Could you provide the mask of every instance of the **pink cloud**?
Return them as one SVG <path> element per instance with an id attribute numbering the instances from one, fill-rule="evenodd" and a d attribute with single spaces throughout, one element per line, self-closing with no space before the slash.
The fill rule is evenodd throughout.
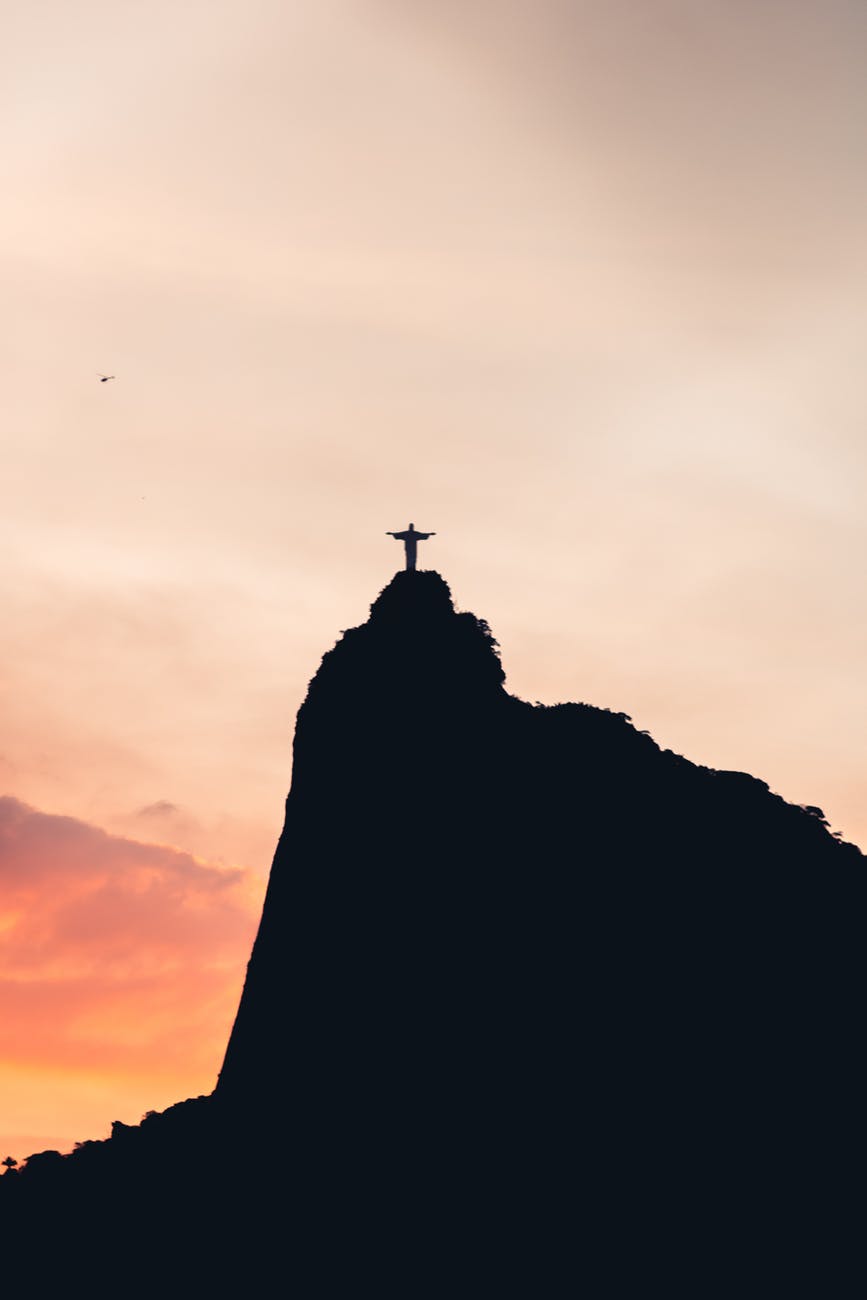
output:
<path id="1" fill-rule="evenodd" d="M 0 1061 L 13 1067 L 55 1068 L 61 1073 L 79 1070 L 200 1077 L 205 1070 L 215 1074 L 237 1001 L 261 902 L 262 884 L 247 870 L 218 868 L 168 846 L 143 843 L 111 834 L 78 819 L 42 813 L 8 796 L 0 799 L 0 997 L 4 1027 Z"/>

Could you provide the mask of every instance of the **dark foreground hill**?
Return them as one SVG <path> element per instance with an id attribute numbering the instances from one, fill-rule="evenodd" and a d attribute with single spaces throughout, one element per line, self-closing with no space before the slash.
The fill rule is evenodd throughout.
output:
<path id="1" fill-rule="evenodd" d="M 0 1184 L 4 1220 L 27 1253 L 51 1243 L 43 1270 L 84 1258 L 90 1277 L 123 1291 L 144 1280 L 166 1292 L 316 1294 L 497 1294 L 506 1284 L 529 1294 L 621 1294 L 630 1273 L 651 1286 L 702 1294 L 733 1277 L 750 1294 L 774 1289 L 774 1269 L 805 1264 L 809 1239 L 828 1210 L 843 1237 L 859 1203 L 840 1194 L 858 1163 L 864 973 L 864 857 L 831 834 L 819 809 L 790 806 L 751 776 L 701 768 L 659 747 L 622 715 L 584 705 L 532 706 L 507 694 L 495 643 L 483 621 L 454 611 L 447 585 L 435 572 L 399 573 L 373 604 L 370 619 L 325 655 L 298 716 L 292 787 L 244 992 L 216 1090 L 62 1157 L 43 1153 Z"/>

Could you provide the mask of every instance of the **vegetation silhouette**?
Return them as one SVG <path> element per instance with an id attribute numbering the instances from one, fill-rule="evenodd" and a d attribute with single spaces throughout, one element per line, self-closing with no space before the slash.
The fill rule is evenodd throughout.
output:
<path id="1" fill-rule="evenodd" d="M 531 705 L 506 693 L 497 645 L 485 621 L 454 609 L 448 586 L 436 571 L 402 571 L 381 592 L 365 625 L 348 630 L 325 655 L 297 717 L 291 792 L 235 1025 L 213 1095 L 189 1100 L 65 1155 L 43 1152 L 0 1178 L 0 1208 L 21 1243 L 50 1239 L 62 1274 L 70 1253 L 88 1249 L 88 1276 L 110 1280 L 135 1257 L 137 1279 L 171 1290 L 257 1290 L 277 1269 L 288 1294 L 345 1294 L 347 1285 L 401 1294 L 488 1294 L 507 1284 L 529 1293 L 560 1294 L 582 1284 L 617 1295 L 635 1273 L 686 1295 L 742 1276 L 746 1256 L 785 1257 L 805 1276 L 808 1239 L 792 1232 L 801 1217 L 815 1227 L 837 1188 L 854 1157 L 853 1118 L 860 1106 L 864 856 L 832 834 L 820 808 L 791 806 L 750 775 L 702 768 L 657 745 L 624 715 L 584 704 Z"/>

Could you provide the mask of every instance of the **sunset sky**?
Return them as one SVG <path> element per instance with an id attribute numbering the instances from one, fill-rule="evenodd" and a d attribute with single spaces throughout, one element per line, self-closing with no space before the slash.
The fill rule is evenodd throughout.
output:
<path id="1" fill-rule="evenodd" d="M 386 529 L 436 529 L 419 562 L 444 574 L 459 605 L 487 619 L 501 644 L 508 689 L 532 701 L 579 700 L 627 712 L 661 744 L 703 764 L 752 772 L 791 802 L 819 804 L 842 835 L 867 848 L 867 509 L 867 5 L 855 0 L 191 0 L 6 0 L 0 45 L 3 132 L 0 633 L 0 1157 L 107 1135 L 110 1124 L 212 1089 L 238 998 L 289 782 L 294 715 L 323 651 L 357 622 L 403 559 Z"/>

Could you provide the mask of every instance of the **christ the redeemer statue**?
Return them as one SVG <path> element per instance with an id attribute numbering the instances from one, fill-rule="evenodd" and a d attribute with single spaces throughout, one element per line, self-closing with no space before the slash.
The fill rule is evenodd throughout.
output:
<path id="1" fill-rule="evenodd" d="M 437 534 L 432 532 L 428 533 L 415 530 L 414 524 L 410 523 L 409 528 L 401 532 L 388 532 L 387 534 L 404 543 L 406 560 L 405 568 L 410 571 L 416 569 L 417 545 L 418 540 L 425 540 Z"/>

